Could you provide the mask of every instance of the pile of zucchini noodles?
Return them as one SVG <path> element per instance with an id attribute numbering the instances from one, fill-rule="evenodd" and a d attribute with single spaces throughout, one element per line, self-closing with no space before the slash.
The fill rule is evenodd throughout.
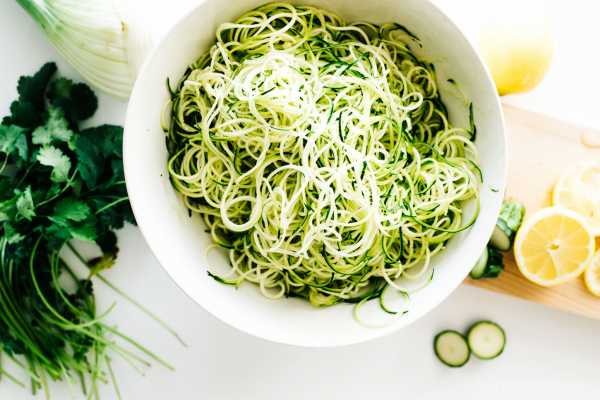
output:
<path id="1" fill-rule="evenodd" d="M 227 277 L 208 273 L 222 283 L 238 285 L 245 281 L 255 282 L 268 298 L 300 296 L 318 307 L 343 302 L 361 303 L 381 295 L 385 286 L 403 290 L 402 280 L 418 279 L 429 273 L 431 257 L 440 252 L 451 237 L 472 225 L 477 215 L 464 222 L 462 206 L 466 200 L 477 199 L 481 177 L 474 144 L 475 124 L 465 129 L 453 127 L 439 94 L 433 65 L 416 57 L 410 46 L 421 46 L 419 39 L 400 24 L 346 23 L 335 14 L 313 7 L 271 3 L 248 12 L 232 23 L 223 23 L 218 29 L 215 44 L 188 68 L 172 95 L 163 120 L 169 154 L 168 169 L 173 186 L 182 195 L 187 208 L 203 217 L 215 244 L 228 250 L 231 272 Z"/>

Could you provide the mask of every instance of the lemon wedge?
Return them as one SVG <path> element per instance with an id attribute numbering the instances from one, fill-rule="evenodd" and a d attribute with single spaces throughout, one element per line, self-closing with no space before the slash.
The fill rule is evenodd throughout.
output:
<path id="1" fill-rule="evenodd" d="M 596 296 L 600 297 L 600 250 L 598 250 L 593 260 L 588 267 L 585 272 L 584 278 L 586 286 L 590 293 Z"/>
<path id="2" fill-rule="evenodd" d="M 526 220 L 517 234 L 514 247 L 515 258 L 519 269 L 526 278 L 535 283 L 542 286 L 553 286 L 564 283 L 578 277 L 590 263 L 594 254 L 595 240 L 584 218 L 575 212 L 561 207 L 551 207 L 540 210 Z"/>
<path id="3" fill-rule="evenodd" d="M 600 236 L 600 163 L 594 162 L 578 164 L 566 170 L 557 183 L 553 192 L 553 202 L 555 206 L 565 207 L 578 213 L 586 219 L 594 235 Z"/>

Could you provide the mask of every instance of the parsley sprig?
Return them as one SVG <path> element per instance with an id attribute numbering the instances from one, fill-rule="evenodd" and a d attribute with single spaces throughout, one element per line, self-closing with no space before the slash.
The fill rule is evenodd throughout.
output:
<path id="1" fill-rule="evenodd" d="M 10 106 L 11 113 L 0 124 L 0 353 L 24 368 L 30 377 L 33 391 L 40 389 L 48 390 L 47 379 L 72 381 L 77 376 L 84 391 L 89 397 L 98 396 L 97 382 L 115 382 L 111 367 L 111 356 L 120 356 L 133 365 L 148 365 L 147 356 L 170 368 L 167 364 L 147 349 L 102 321 L 105 313 L 98 313 L 91 278 L 95 275 L 122 295 L 128 297 L 99 274 L 100 270 L 111 267 L 118 253 L 116 230 L 124 226 L 124 222 L 135 223 L 127 197 L 122 164 L 122 127 L 105 125 L 81 130 L 78 124 L 93 115 L 98 105 L 96 96 L 88 86 L 62 77 L 54 78 L 58 67 L 53 63 L 46 63 L 35 75 L 21 77 L 17 85 L 18 97 Z M 89 275 L 82 278 L 60 257 L 60 252 L 67 245 L 89 268 Z M 96 243 L 104 254 L 95 260 L 86 260 L 69 242 L 74 239 Z M 23 383 L 3 369 L 0 363 L 0 374 L 19 384 Z"/>

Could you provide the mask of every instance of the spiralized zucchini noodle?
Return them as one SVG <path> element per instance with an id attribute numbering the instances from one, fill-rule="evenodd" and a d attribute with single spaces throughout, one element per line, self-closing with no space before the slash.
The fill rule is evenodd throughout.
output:
<path id="1" fill-rule="evenodd" d="M 398 279 L 418 279 L 429 271 L 431 260 L 455 234 L 471 226 L 476 217 L 464 218 L 463 203 L 478 198 L 481 173 L 478 167 L 474 124 L 464 129 L 452 126 L 438 90 L 434 65 L 418 58 L 410 48 L 421 45 L 419 39 L 400 24 L 347 23 L 336 14 L 312 7 L 273 2 L 248 12 L 231 23 L 223 23 L 216 32 L 216 43 L 188 68 L 168 102 L 165 120 L 169 155 L 168 169 L 173 186 L 181 194 L 186 206 L 204 220 L 215 244 L 227 250 L 232 272 L 227 276 L 210 275 L 222 283 L 238 285 L 245 281 L 256 283 L 267 298 L 302 297 L 319 307 L 345 301 L 359 303 L 380 296 L 385 286 L 403 290 Z"/>

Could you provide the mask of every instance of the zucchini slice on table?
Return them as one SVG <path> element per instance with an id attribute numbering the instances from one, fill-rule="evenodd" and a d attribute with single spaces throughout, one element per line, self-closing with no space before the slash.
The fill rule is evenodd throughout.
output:
<path id="1" fill-rule="evenodd" d="M 437 334 L 434 339 L 434 352 L 439 360 L 446 365 L 453 368 L 460 367 L 467 363 L 470 357 L 470 349 L 463 335 L 456 331 L 452 330 L 446 330 Z"/>
<path id="2" fill-rule="evenodd" d="M 521 225 L 525 212 L 525 207 L 519 202 L 512 200 L 506 200 L 503 204 L 495 227 L 490 240 L 490 244 L 501 251 L 508 251 L 512 245 L 516 233 Z"/>
<path id="3" fill-rule="evenodd" d="M 484 360 L 487 360 L 495 358 L 501 354 L 505 348 L 506 338 L 504 330 L 496 323 L 489 321 L 479 321 L 472 325 L 467 334 L 467 339 L 468 345 L 472 353 L 477 357 Z"/>

